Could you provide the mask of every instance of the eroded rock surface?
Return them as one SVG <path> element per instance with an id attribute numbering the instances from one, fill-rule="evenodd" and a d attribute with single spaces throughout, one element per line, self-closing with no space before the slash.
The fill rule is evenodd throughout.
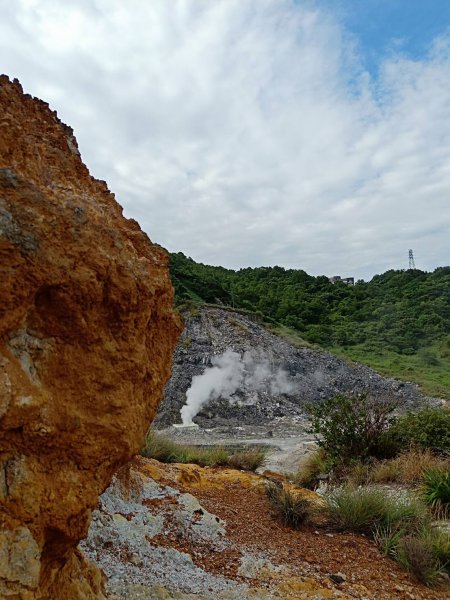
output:
<path id="1" fill-rule="evenodd" d="M 111 485 L 100 498 L 98 507 L 94 514 L 88 537 L 80 544 L 84 552 L 101 567 L 107 577 L 108 597 L 112 600 L 148 599 L 185 600 L 200 598 L 207 600 L 274 600 L 278 598 L 297 598 L 290 595 L 280 595 L 278 587 L 290 574 L 289 566 L 273 564 L 265 553 L 251 551 L 246 544 L 237 544 L 228 538 L 226 522 L 206 509 L 196 497 L 197 491 L 216 489 L 218 493 L 225 486 L 252 490 L 259 497 L 264 496 L 266 479 L 259 476 L 230 469 L 203 469 L 194 465 L 163 465 L 155 461 L 136 457 L 133 462 L 117 473 Z M 318 501 L 314 492 L 298 489 L 299 493 L 304 494 L 313 501 Z M 317 593 L 321 588 L 317 583 L 312 589 Z"/>
<path id="2" fill-rule="evenodd" d="M 418 406 L 435 400 L 425 397 L 414 384 L 383 377 L 370 368 L 361 364 L 347 362 L 328 352 L 305 347 L 299 347 L 268 330 L 247 316 L 229 310 L 208 306 L 203 306 L 184 313 L 185 327 L 174 354 L 173 374 L 167 386 L 155 422 L 161 428 L 180 422 L 180 410 L 186 401 L 186 392 L 191 385 L 194 377 L 202 374 L 212 365 L 211 358 L 230 350 L 244 358 L 246 354 L 252 357 L 253 372 L 251 377 L 244 377 L 242 382 L 230 398 L 219 397 L 206 403 L 193 421 L 205 428 L 235 425 L 259 425 L 274 428 L 281 420 L 299 422 L 304 420 L 306 403 L 316 403 L 338 394 L 350 394 L 365 391 L 378 398 L 397 399 L 400 408 Z"/>
<path id="3" fill-rule="evenodd" d="M 379 550 L 374 542 L 361 534 L 331 530 L 321 514 L 313 511 L 309 522 L 296 529 L 285 526 L 270 505 L 266 492 L 267 477 L 227 468 L 202 467 L 186 464 L 164 464 L 136 456 L 131 463 L 118 472 L 111 485 L 101 496 L 87 539 L 80 544 L 83 549 L 106 573 L 109 600 L 318 600 L 391 600 L 395 598 L 414 598 L 418 600 L 448 600 L 448 589 L 430 589 L 416 581 Z M 312 491 L 299 488 L 278 475 L 277 483 L 296 496 L 308 500 L 313 507 L 323 506 L 323 499 Z M 265 473 L 270 481 L 274 481 L 273 473 Z"/>
<path id="4" fill-rule="evenodd" d="M 103 585 L 99 570 L 89 565 L 75 546 L 88 532 L 91 511 L 116 469 L 139 450 L 145 431 L 153 417 L 164 386 L 170 374 L 171 355 L 181 326 L 172 311 L 172 289 L 168 278 L 166 251 L 151 243 L 135 221 L 125 219 L 120 208 L 104 182 L 93 179 L 82 162 L 72 130 L 61 122 L 45 103 L 24 94 L 19 83 L 0 76 L 0 598 L 16 599 L 103 598 Z"/>

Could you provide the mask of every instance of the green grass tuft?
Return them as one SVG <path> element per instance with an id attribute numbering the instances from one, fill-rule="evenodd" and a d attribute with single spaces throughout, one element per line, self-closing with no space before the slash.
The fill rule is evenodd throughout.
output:
<path id="1" fill-rule="evenodd" d="M 444 572 L 439 560 L 434 551 L 432 546 L 426 538 L 409 535 L 400 538 L 394 553 L 396 559 L 403 567 L 414 575 L 418 580 L 427 585 L 432 586 L 439 582 L 443 576 Z"/>
<path id="2" fill-rule="evenodd" d="M 174 442 L 168 438 L 159 434 L 152 430 L 147 433 L 144 447 L 141 451 L 141 455 L 145 457 L 154 459 L 164 463 L 189 463 L 212 467 L 227 466 L 238 469 L 251 471 L 255 470 L 263 464 L 265 457 L 265 451 L 260 448 L 252 450 L 246 450 L 237 452 L 228 450 L 222 446 L 204 447 L 188 446 Z"/>
<path id="3" fill-rule="evenodd" d="M 435 468 L 424 471 L 422 483 L 422 494 L 424 501 L 435 509 L 439 510 L 440 509 L 448 510 L 450 507 L 450 470 L 446 470 Z"/>
<path id="4" fill-rule="evenodd" d="M 228 462 L 228 466 L 237 469 L 249 471 L 254 471 L 262 466 L 266 458 L 267 450 L 263 448 L 255 448 L 236 452 L 229 456 Z"/>
<path id="5" fill-rule="evenodd" d="M 417 499 L 413 497 L 398 498 L 386 495 L 385 491 L 377 488 L 363 487 L 356 488 L 349 485 L 334 489 L 326 498 L 327 503 L 326 512 L 330 520 L 337 528 L 341 529 L 372 533 L 377 529 L 396 530 L 403 530 L 407 532 L 417 531 L 429 521 L 429 516 L 425 505 Z"/>

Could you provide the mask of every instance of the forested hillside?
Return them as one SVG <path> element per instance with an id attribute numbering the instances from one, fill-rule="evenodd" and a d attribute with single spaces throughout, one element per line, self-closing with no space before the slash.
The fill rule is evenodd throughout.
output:
<path id="1" fill-rule="evenodd" d="M 365 362 L 381 371 L 422 383 L 429 393 L 450 396 L 450 267 L 440 267 L 430 274 L 419 270 L 391 271 L 376 276 L 369 282 L 359 281 L 352 287 L 339 282 L 332 284 L 325 276 L 313 277 L 303 271 L 276 267 L 247 268 L 236 271 L 199 264 L 181 253 L 171 254 L 171 272 L 178 304 L 188 300 L 196 302 L 218 303 L 259 313 L 268 321 L 290 327 L 309 343 L 315 343 L 349 357 Z"/>

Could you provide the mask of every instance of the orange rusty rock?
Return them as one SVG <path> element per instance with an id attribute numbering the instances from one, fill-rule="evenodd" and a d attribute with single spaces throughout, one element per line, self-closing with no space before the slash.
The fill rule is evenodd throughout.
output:
<path id="1" fill-rule="evenodd" d="M 217 467 L 202 467 L 195 464 L 186 464 L 182 463 L 164 464 L 152 459 L 136 457 L 133 460 L 133 468 L 144 475 L 160 483 L 167 485 L 178 485 L 191 490 L 215 488 L 221 489 L 235 486 L 242 488 L 252 489 L 265 495 L 266 478 L 253 472 L 242 471 L 231 468 Z"/>
<path id="2" fill-rule="evenodd" d="M 139 450 L 170 374 L 172 353 L 181 325 L 172 310 L 173 292 L 169 278 L 166 251 L 151 242 L 135 221 L 127 220 L 104 182 L 94 180 L 81 160 L 72 130 L 61 122 L 46 103 L 24 94 L 19 83 L 0 75 L 0 533 L 0 597 L 28 599 L 103 598 L 101 578 L 76 550 L 77 542 L 87 534 L 91 510 L 117 468 Z"/>

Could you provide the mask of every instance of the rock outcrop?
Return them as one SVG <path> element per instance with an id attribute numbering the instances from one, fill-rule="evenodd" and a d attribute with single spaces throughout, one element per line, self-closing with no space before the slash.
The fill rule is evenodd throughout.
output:
<path id="1" fill-rule="evenodd" d="M 416 385 L 381 376 L 369 367 L 356 363 L 352 364 L 328 352 L 306 347 L 300 347 L 273 333 L 245 315 L 220 308 L 204 306 L 184 313 L 185 327 L 173 358 L 173 374 L 167 386 L 155 422 L 161 428 L 180 422 L 180 410 L 186 401 L 186 392 L 191 385 L 193 377 L 200 375 L 212 364 L 210 359 L 227 351 L 232 351 L 243 357 L 247 355 L 251 360 L 244 361 L 244 378 L 229 399 L 212 397 L 195 418 L 196 423 L 207 428 L 225 425 L 273 425 L 279 419 L 302 419 L 305 403 L 315 403 L 338 394 L 359 393 L 366 390 L 380 398 L 394 398 L 404 407 L 418 406 L 432 400 L 420 393 Z"/>
<path id="2" fill-rule="evenodd" d="M 299 598 L 287 584 L 287 579 L 305 589 L 305 577 L 294 577 L 288 564 L 273 564 L 264 550 L 253 552 L 245 537 L 235 541 L 228 535 L 227 521 L 233 530 L 231 519 L 224 520 L 208 511 L 196 496 L 205 494 L 210 498 L 224 496 L 223 510 L 239 511 L 226 503 L 232 498 L 226 491 L 232 490 L 238 509 L 240 494 L 264 506 L 263 520 L 270 527 L 271 515 L 265 495 L 266 478 L 257 474 L 230 469 L 205 468 L 186 464 L 164 465 L 153 460 L 137 457 L 132 462 L 116 474 L 111 485 L 101 496 L 98 509 L 94 513 L 88 537 L 81 545 L 88 556 L 101 567 L 107 578 L 107 589 L 110 597 L 115 600 L 147 599 L 212 600 L 274 600 L 278 598 Z M 299 488 L 283 481 L 283 485 L 315 506 L 323 505 L 323 501 L 313 492 Z M 315 591 L 303 598 L 322 597 L 319 593 L 323 588 L 320 581 L 311 581 L 310 591 Z M 280 583 L 286 585 L 286 594 L 280 593 Z M 351 599 L 341 595 L 341 600 Z"/>
<path id="3" fill-rule="evenodd" d="M 122 211 L 104 182 L 93 179 L 81 159 L 73 133 L 45 103 L 23 93 L 19 82 L 0 76 L 0 598 L 28 600 L 40 599 L 104 598 L 102 576 L 75 547 L 88 532 L 91 511 L 116 470 L 139 450 L 145 431 L 153 417 L 170 371 L 172 353 L 181 325 L 172 310 L 173 294 L 169 279 L 165 251 L 151 242 L 135 221 L 123 218 Z"/>

